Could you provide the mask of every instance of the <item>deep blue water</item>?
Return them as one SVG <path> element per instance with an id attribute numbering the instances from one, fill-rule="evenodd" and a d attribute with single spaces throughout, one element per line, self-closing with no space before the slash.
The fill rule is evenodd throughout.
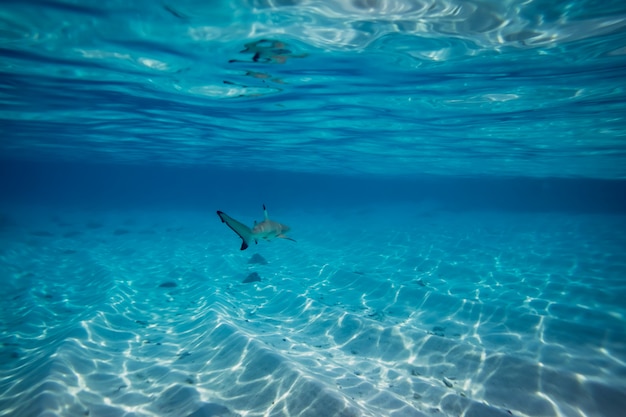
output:
<path id="1" fill-rule="evenodd" d="M 0 416 L 215 416 L 465 416 L 618 417 L 626 407 L 626 4 L 622 1 L 381 0 L 323 1 L 288 0 L 176 1 L 8 1 L 0 2 L 0 283 Z M 291 228 L 278 237 L 255 234 L 242 252 L 242 239 L 220 221 L 218 209 L 250 228 L 264 220 L 263 204 L 269 219 Z"/>

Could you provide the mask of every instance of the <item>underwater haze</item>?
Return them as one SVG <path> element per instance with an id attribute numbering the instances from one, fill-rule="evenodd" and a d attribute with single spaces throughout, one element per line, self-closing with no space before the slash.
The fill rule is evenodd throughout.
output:
<path id="1" fill-rule="evenodd" d="M 468 0 L 347 0 L 113 1 L 3 0 L 0 4 L 0 414 L 9 417 L 622 417 L 626 407 L 626 2 L 620 1 Z"/>

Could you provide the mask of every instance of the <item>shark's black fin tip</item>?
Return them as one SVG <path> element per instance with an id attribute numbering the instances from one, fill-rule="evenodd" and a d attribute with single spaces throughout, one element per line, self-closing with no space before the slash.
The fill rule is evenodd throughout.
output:
<path id="1" fill-rule="evenodd" d="M 218 210 L 217 213 L 217 214 L 220 218 L 223 223 L 225 222 L 225 221 L 222 216 L 224 214 L 223 212 Z"/>
<path id="2" fill-rule="evenodd" d="M 248 245 L 245 241 L 243 242 L 242 243 L 240 250 L 244 250 L 248 248 Z"/>
<path id="3" fill-rule="evenodd" d="M 266 206 L 267 205 L 263 204 L 263 210 L 266 210 Z"/>

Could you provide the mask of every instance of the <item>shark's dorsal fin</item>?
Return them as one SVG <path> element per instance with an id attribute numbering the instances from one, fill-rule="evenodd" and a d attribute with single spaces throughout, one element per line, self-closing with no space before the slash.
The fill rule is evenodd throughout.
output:
<path id="1" fill-rule="evenodd" d="M 265 204 L 263 204 L 264 216 L 265 220 L 269 220 L 269 218 L 267 210 Z"/>

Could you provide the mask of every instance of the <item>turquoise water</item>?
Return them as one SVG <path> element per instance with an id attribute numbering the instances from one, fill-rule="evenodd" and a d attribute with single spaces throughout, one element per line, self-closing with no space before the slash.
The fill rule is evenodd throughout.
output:
<path id="1" fill-rule="evenodd" d="M 622 1 L 285 1 L 40 1 L 0 2 L 0 296 L 0 416 L 329 417 L 365 416 L 568 417 L 622 416 L 626 403 L 626 10 Z M 222 223 L 218 209 L 246 226 Z M 241 251 L 242 237 L 251 247 Z"/>

